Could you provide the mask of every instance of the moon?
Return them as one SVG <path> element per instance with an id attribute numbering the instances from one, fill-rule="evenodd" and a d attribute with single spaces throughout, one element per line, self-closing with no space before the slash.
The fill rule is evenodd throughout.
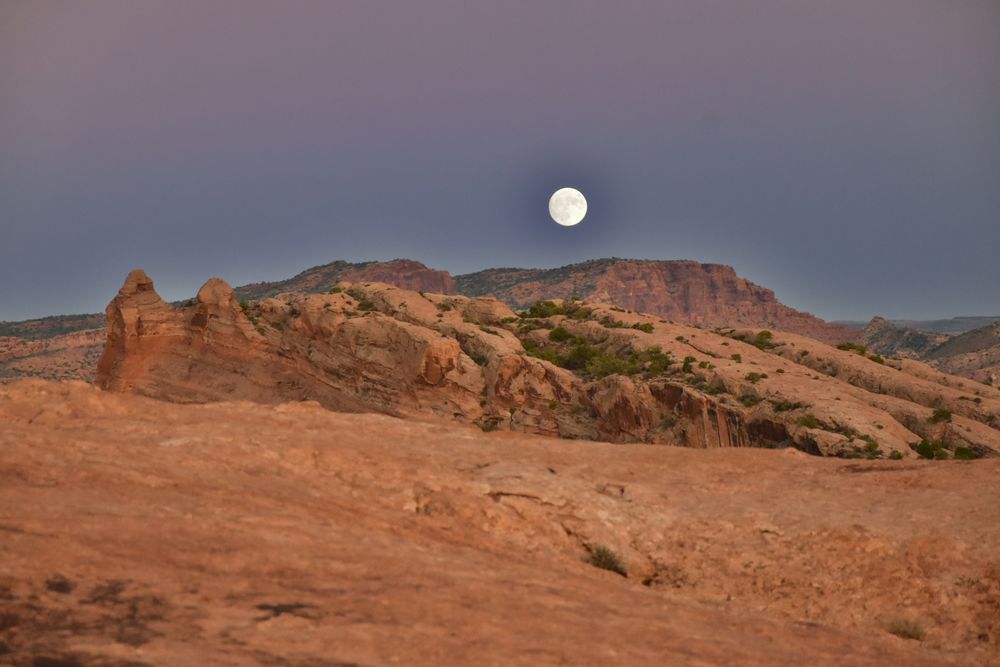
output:
<path id="1" fill-rule="evenodd" d="M 576 225 L 582 221 L 587 212 L 587 200 L 581 192 L 573 188 L 566 187 L 556 191 L 549 200 L 549 212 L 553 220 L 560 225 L 568 227 Z"/>

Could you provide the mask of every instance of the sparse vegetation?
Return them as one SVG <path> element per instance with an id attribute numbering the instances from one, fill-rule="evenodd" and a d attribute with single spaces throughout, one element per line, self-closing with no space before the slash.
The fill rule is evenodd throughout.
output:
<path id="1" fill-rule="evenodd" d="M 967 447 L 960 446 L 955 448 L 954 453 L 954 458 L 957 460 L 972 460 L 978 458 L 978 457 L 975 451 Z"/>
<path id="2" fill-rule="evenodd" d="M 561 326 L 557 326 L 549 332 L 548 336 L 549 340 L 556 342 L 564 342 L 573 338 L 572 334 L 567 330 Z"/>
<path id="3" fill-rule="evenodd" d="M 654 324 L 647 322 L 645 323 L 639 323 L 633 324 L 631 328 L 650 334 L 654 332 Z"/>
<path id="4" fill-rule="evenodd" d="M 928 419 L 930 423 L 952 422 L 952 412 L 945 408 L 936 408 Z"/>
<path id="5" fill-rule="evenodd" d="M 627 578 L 627 571 L 619 555 L 612 549 L 604 545 L 599 545 L 592 549 L 588 558 L 588 562 L 595 567 L 613 572 Z"/>
<path id="6" fill-rule="evenodd" d="M 797 410 L 806 407 L 806 404 L 799 402 L 792 402 L 785 400 L 773 403 L 775 411 L 779 412 L 783 412 Z"/>
<path id="7" fill-rule="evenodd" d="M 888 458 L 891 460 L 901 460 L 904 458 L 902 452 L 898 451 L 899 450 L 895 450 L 890 453 Z"/>
<path id="8" fill-rule="evenodd" d="M 801 416 L 797 421 L 798 424 L 803 427 L 815 429 L 822 428 L 822 424 L 818 418 L 812 413 L 808 413 Z"/>
<path id="9" fill-rule="evenodd" d="M 741 354 L 737 353 L 733 353 L 730 357 L 732 360 L 738 363 L 742 363 L 742 358 Z"/>
<path id="10" fill-rule="evenodd" d="M 886 630 L 890 633 L 901 638 L 911 640 L 921 641 L 924 636 L 924 631 L 921 625 L 916 621 L 911 619 L 897 618 L 889 621 L 886 625 Z"/>
<path id="11" fill-rule="evenodd" d="M 773 338 L 773 333 L 767 330 L 759 331 L 754 338 L 748 341 L 749 343 L 762 350 L 774 349 L 777 345 L 772 342 Z"/>
<path id="12" fill-rule="evenodd" d="M 745 375 L 744 379 L 752 384 L 756 384 L 759 381 L 768 377 L 766 373 L 751 372 Z"/>
<path id="13" fill-rule="evenodd" d="M 739 402 L 745 406 L 750 407 L 756 406 L 758 404 L 763 400 L 760 396 L 753 392 L 745 392 L 738 397 Z"/>
<path id="14" fill-rule="evenodd" d="M 344 292 L 344 288 L 337 286 L 335 286 L 329 290 L 330 295 L 331 294 L 335 294 Z"/>
<path id="15" fill-rule="evenodd" d="M 925 459 L 944 460 L 950 458 L 950 454 L 942 442 L 926 439 L 922 439 L 914 448 L 916 452 L 920 457 Z"/>
<path id="16" fill-rule="evenodd" d="M 868 359 L 876 363 L 885 365 L 885 359 L 880 355 L 876 354 L 868 355 Z"/>
<path id="17" fill-rule="evenodd" d="M 854 343 L 848 342 L 843 342 L 836 345 L 837 349 L 845 351 L 851 351 L 863 356 L 866 354 L 867 350 L 866 346 Z"/>

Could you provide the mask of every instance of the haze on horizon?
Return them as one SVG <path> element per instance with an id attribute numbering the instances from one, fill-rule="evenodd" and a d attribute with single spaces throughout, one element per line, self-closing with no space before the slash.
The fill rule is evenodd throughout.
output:
<path id="1" fill-rule="evenodd" d="M 497 266 L 551 267 L 598 257 L 682 259 L 732 264 L 740 275 L 774 290 L 782 302 L 828 319 L 927 318 L 1000 313 L 1000 4 L 992 0 L 849 0 L 834 2 L 677 0 L 669 3 L 576 1 L 477 3 L 437 0 L 415 3 L 208 1 L 166 2 L 7 0 L 0 13 L 0 320 L 102 310 L 132 267 L 146 268 L 165 298 L 185 298 L 211 275 L 236 284 L 284 278 L 326 261 L 410 258 L 457 274 Z M 566 185 L 582 190 L 591 207 L 582 225 L 567 229 L 553 224 L 545 208 L 552 192 Z"/>

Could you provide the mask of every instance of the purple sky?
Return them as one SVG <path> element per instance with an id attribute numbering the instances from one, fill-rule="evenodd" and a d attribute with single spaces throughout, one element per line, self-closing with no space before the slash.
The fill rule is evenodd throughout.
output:
<path id="1" fill-rule="evenodd" d="M 921 317 L 1000 313 L 1000 3 L 995 0 L 734 0 L 418 2 L 193 0 L 64 2 L 5 0 L 0 3 L 0 320 L 103 309 L 131 267 L 145 267 L 167 299 L 188 296 L 213 274 L 235 283 L 282 278 L 324 261 L 410 257 L 458 273 L 494 266 L 551 266 L 605 255 L 731 263 L 740 274 L 775 290 L 782 301 L 828 318 Z M 546 217 L 547 196 L 565 185 L 582 189 L 591 210 L 579 228 L 561 229 Z"/>

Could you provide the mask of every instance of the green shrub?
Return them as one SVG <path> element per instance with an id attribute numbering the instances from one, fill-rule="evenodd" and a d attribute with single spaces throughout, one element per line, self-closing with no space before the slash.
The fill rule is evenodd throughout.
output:
<path id="1" fill-rule="evenodd" d="M 654 324 L 647 322 L 645 323 L 639 323 L 633 324 L 631 328 L 650 334 L 654 332 Z"/>
<path id="2" fill-rule="evenodd" d="M 803 427 L 815 429 L 822 428 L 822 424 L 818 418 L 812 413 L 808 413 L 801 416 L 797 421 L 798 424 Z"/>
<path id="3" fill-rule="evenodd" d="M 954 458 L 958 460 L 972 460 L 977 458 L 976 453 L 970 448 L 960 446 L 955 448 L 954 453 Z"/>
<path id="4" fill-rule="evenodd" d="M 792 402 L 785 400 L 773 404 L 776 412 L 781 412 L 797 410 L 806 407 L 806 404 L 799 402 Z"/>
<path id="5" fill-rule="evenodd" d="M 371 300 L 364 298 L 359 301 L 357 306 L 358 310 L 367 312 L 376 310 L 375 304 Z"/>
<path id="6" fill-rule="evenodd" d="M 564 342 L 569 340 L 573 337 L 571 333 L 561 326 L 557 326 L 549 332 L 548 339 L 554 342 Z"/>
<path id="7" fill-rule="evenodd" d="M 241 310 L 245 313 L 249 312 L 250 305 L 247 301 L 243 300 L 239 301 L 239 303 Z"/>
<path id="8" fill-rule="evenodd" d="M 914 449 L 921 458 L 928 459 L 936 459 L 941 460 L 949 458 L 949 454 L 941 442 L 926 439 L 922 439 Z"/>
<path id="9" fill-rule="evenodd" d="M 779 374 L 784 374 L 785 372 L 785 370 L 783 368 L 779 368 L 774 371 Z"/>
<path id="10" fill-rule="evenodd" d="M 335 286 L 329 290 L 330 295 L 331 294 L 335 294 L 344 292 L 344 288 Z"/>
<path id="11" fill-rule="evenodd" d="M 945 408 L 936 408 L 928 419 L 930 423 L 952 422 L 952 412 Z"/>
<path id="12" fill-rule="evenodd" d="M 444 312 L 451 311 L 453 308 L 452 304 L 446 302 L 442 302 L 435 305 L 439 310 Z"/>
<path id="13" fill-rule="evenodd" d="M 746 374 L 744 379 L 752 384 L 755 384 L 761 380 L 767 378 L 767 374 L 754 372 Z"/>
<path id="14" fill-rule="evenodd" d="M 888 458 L 892 460 L 901 460 L 904 458 L 902 452 L 898 451 L 899 450 L 895 450 L 890 453 Z"/>
<path id="15" fill-rule="evenodd" d="M 755 393 L 751 392 L 745 392 L 738 397 L 739 402 L 745 406 L 752 407 L 760 403 L 763 399 Z"/>
<path id="16" fill-rule="evenodd" d="M 605 315 L 599 321 L 600 324 L 606 328 L 624 328 L 624 323 L 609 316 Z"/>
<path id="17" fill-rule="evenodd" d="M 692 356 L 686 356 L 683 361 L 682 372 L 687 373 L 693 373 L 693 368 L 692 364 L 698 360 Z"/>
<path id="18" fill-rule="evenodd" d="M 627 571 L 620 557 L 615 551 L 604 545 L 599 545 L 592 550 L 587 561 L 593 566 L 616 573 L 627 578 Z"/>
<path id="19" fill-rule="evenodd" d="M 854 343 L 848 342 L 842 342 L 835 347 L 840 350 L 847 351 L 851 351 L 863 356 L 867 351 L 866 346 Z"/>
<path id="20" fill-rule="evenodd" d="M 885 365 L 885 359 L 880 355 L 876 354 L 868 355 L 868 359 L 876 363 Z"/>
<path id="21" fill-rule="evenodd" d="M 748 342 L 762 350 L 774 349 L 777 345 L 772 342 L 773 337 L 773 333 L 767 330 L 759 331 L 754 338 Z"/>
<path id="22" fill-rule="evenodd" d="M 731 359 L 736 362 L 738 363 L 742 363 L 742 358 L 741 354 L 737 353 L 733 353 L 732 355 L 731 353 Z"/>

